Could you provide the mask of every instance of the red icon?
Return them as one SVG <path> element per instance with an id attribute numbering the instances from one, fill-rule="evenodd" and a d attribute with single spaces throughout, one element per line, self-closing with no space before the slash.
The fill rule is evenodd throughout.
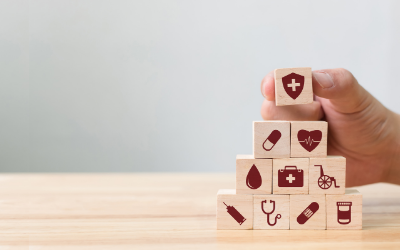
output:
<path id="1" fill-rule="evenodd" d="M 352 202 L 337 202 L 337 220 L 339 224 L 349 224 L 351 221 L 351 210 Z"/>
<path id="2" fill-rule="evenodd" d="M 247 186 L 251 189 L 258 189 L 262 184 L 262 178 L 259 171 L 258 171 L 257 167 L 253 164 L 253 165 L 250 169 L 248 173 L 246 178 L 246 182 Z"/>
<path id="3" fill-rule="evenodd" d="M 333 177 L 327 176 L 329 175 L 324 175 L 324 173 L 322 165 L 313 165 L 317 167 L 319 166 L 320 168 L 320 177 L 318 179 L 318 186 L 322 189 L 329 189 L 331 186 L 333 181 L 335 188 L 340 188 L 340 186 L 337 186 L 336 183 L 336 179 Z"/>
<path id="4" fill-rule="evenodd" d="M 245 221 L 247 220 L 232 206 L 229 206 L 224 203 L 226 202 L 223 202 L 227 208 L 227 211 L 239 224 L 240 225 Z"/>
<path id="5" fill-rule="evenodd" d="M 270 151 L 274 147 L 281 137 L 281 132 L 277 130 L 273 130 L 264 142 L 263 145 L 263 149 L 267 151 Z"/>
<path id="6" fill-rule="evenodd" d="M 303 147 L 305 149 L 309 152 L 313 151 L 319 144 L 322 138 L 322 132 L 319 130 L 310 131 L 304 130 L 299 130 L 297 136 L 299 142 Z"/>
<path id="7" fill-rule="evenodd" d="M 303 179 L 304 171 L 301 169 L 297 169 L 297 167 L 295 166 L 285 166 L 285 168 L 283 169 L 279 169 L 278 174 L 278 186 L 281 187 L 303 187 Z"/>
<path id="8" fill-rule="evenodd" d="M 304 85 L 305 77 L 301 75 L 294 73 L 292 73 L 283 77 L 282 76 L 282 80 L 283 86 L 286 92 L 291 98 L 295 100 L 301 93 L 304 87 Z"/>
<path id="9" fill-rule="evenodd" d="M 270 223 L 270 216 L 273 212 L 274 214 L 275 208 L 275 201 L 271 200 L 270 201 L 273 205 L 272 211 L 268 213 L 266 212 L 265 212 L 264 208 L 264 204 L 268 202 L 265 200 L 261 202 L 261 208 L 263 212 L 263 213 L 267 215 L 267 222 L 269 225 L 270 226 L 274 226 L 277 222 L 277 220 L 281 218 L 281 214 L 277 214 L 275 217 L 275 221 L 274 223 Z"/>
<path id="10" fill-rule="evenodd" d="M 317 212 L 319 208 L 319 204 L 316 202 L 312 202 L 297 218 L 297 222 L 300 224 L 304 224 Z"/>

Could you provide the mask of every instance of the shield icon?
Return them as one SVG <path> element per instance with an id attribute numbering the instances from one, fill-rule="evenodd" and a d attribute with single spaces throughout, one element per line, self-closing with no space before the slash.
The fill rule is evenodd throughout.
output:
<path id="1" fill-rule="evenodd" d="M 305 77 L 301 75 L 294 73 L 292 73 L 282 77 L 282 80 L 283 86 L 286 92 L 291 98 L 295 100 L 301 93 L 304 87 L 304 85 Z"/>

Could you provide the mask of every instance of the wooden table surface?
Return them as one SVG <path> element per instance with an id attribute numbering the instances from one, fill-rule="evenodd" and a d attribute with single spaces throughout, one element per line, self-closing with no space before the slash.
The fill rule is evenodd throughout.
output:
<path id="1" fill-rule="evenodd" d="M 385 184 L 376 184 L 358 188 L 363 194 L 363 230 L 344 231 L 332 230 L 216 230 L 216 193 L 219 188 L 235 188 L 235 174 L 192 174 L 1 174 L 0 179 L 2 186 L 0 193 L 0 249 L 28 249 L 32 250 L 63 249 L 191 249 L 358 249 L 400 249 L 400 186 Z"/>

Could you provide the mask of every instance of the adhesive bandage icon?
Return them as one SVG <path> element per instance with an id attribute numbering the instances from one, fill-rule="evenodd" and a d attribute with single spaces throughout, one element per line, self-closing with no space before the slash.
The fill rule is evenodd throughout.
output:
<path id="1" fill-rule="evenodd" d="M 264 142 L 263 145 L 263 149 L 267 151 L 270 151 L 274 147 L 281 137 L 281 132 L 277 130 L 273 130 Z"/>
<path id="2" fill-rule="evenodd" d="M 319 209 L 319 204 L 316 202 L 312 202 L 297 218 L 297 222 L 300 224 L 305 224 Z"/>

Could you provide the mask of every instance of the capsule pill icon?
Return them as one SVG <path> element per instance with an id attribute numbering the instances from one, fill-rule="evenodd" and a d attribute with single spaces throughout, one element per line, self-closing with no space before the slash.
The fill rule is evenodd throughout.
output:
<path id="1" fill-rule="evenodd" d="M 264 142 L 263 145 L 264 150 L 269 151 L 274 147 L 281 137 L 281 132 L 277 130 L 273 130 Z"/>
<path id="2" fill-rule="evenodd" d="M 300 224 L 305 224 L 319 209 L 319 204 L 316 202 L 312 202 L 297 218 L 297 222 Z"/>

